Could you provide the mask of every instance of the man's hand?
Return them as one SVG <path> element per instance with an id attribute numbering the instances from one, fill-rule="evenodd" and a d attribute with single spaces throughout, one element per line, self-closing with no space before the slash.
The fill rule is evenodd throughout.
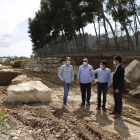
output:
<path id="1" fill-rule="evenodd" d="M 62 82 L 65 82 L 65 80 L 62 80 Z"/>
<path id="2" fill-rule="evenodd" d="M 116 88 L 115 93 L 119 93 L 119 89 L 117 89 Z"/>
<path id="3" fill-rule="evenodd" d="M 107 87 L 107 89 L 108 91 L 110 87 Z"/>
<path id="4" fill-rule="evenodd" d="M 77 84 L 80 85 L 80 80 L 77 80 Z"/>
<path id="5" fill-rule="evenodd" d="M 91 68 L 88 70 L 91 71 Z"/>

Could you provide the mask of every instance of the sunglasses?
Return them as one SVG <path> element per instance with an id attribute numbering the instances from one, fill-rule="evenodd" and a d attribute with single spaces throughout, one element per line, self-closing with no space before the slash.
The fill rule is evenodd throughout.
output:
<path id="1" fill-rule="evenodd" d="M 88 61 L 84 61 L 82 62 L 86 62 Z"/>

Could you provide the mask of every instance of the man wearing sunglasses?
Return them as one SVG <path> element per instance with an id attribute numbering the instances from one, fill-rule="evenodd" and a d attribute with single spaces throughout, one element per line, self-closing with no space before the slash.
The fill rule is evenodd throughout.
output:
<path id="1" fill-rule="evenodd" d="M 91 77 L 92 79 L 92 85 L 94 85 L 94 78 L 95 80 L 94 74 L 92 74 L 89 70 L 89 69 L 93 70 L 93 67 L 92 66 L 88 64 L 88 60 L 89 59 L 85 58 L 83 60 L 83 65 L 80 66 L 79 69 L 77 76 L 77 84 L 81 86 L 80 87 L 82 95 L 82 103 L 79 105 L 81 106 L 85 105 L 85 100 L 87 101 L 88 105 L 90 105 L 91 89 Z M 87 92 L 87 98 L 86 95 L 86 90 Z"/>

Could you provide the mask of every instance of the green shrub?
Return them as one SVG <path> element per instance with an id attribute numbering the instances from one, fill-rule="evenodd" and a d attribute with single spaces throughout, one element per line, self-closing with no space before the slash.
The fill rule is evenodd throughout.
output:
<path id="1" fill-rule="evenodd" d="M 4 115 L 2 110 L 0 110 L 0 125 L 1 131 L 5 129 L 6 120 L 7 116 Z"/>

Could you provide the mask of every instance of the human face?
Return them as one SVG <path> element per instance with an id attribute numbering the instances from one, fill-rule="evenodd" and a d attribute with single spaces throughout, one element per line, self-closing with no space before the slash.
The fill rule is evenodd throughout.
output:
<path id="1" fill-rule="evenodd" d="M 119 63 L 119 61 L 114 58 L 114 62 L 113 60 L 114 65 L 118 65 Z"/>
<path id="2" fill-rule="evenodd" d="M 105 67 L 106 66 L 102 64 L 104 63 L 100 63 L 100 68 L 104 69 Z"/>
<path id="3" fill-rule="evenodd" d="M 71 59 L 69 58 L 67 58 L 66 63 L 67 65 L 71 65 L 70 64 Z"/>
<path id="4" fill-rule="evenodd" d="M 87 59 L 84 59 L 83 61 L 83 65 L 86 66 L 88 63 Z"/>

